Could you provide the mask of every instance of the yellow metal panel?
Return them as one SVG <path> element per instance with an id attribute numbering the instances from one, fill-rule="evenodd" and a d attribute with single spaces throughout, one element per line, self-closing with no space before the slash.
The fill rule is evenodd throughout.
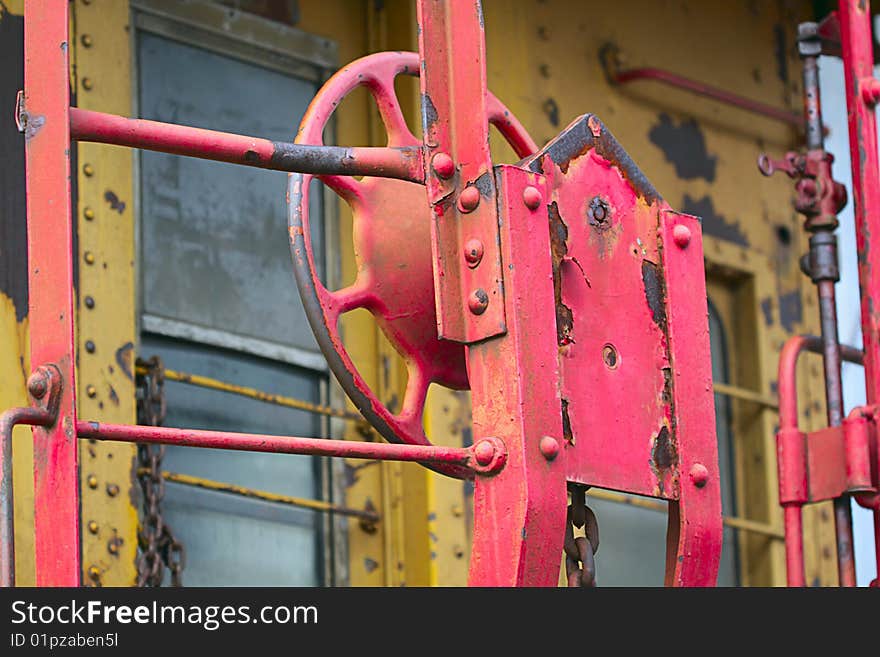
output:
<path id="1" fill-rule="evenodd" d="M 130 149 L 84 143 L 77 146 L 78 313 L 77 326 L 79 415 L 84 418 L 121 423 L 135 423 L 134 357 L 135 329 L 134 207 L 132 167 L 134 154 Z M 132 444 L 80 441 L 83 582 L 87 585 L 126 586 L 136 582 L 137 512 L 138 487 L 133 476 L 137 448 Z M 128 3 L 111 0 L 79 0 L 75 3 L 73 51 L 76 62 L 76 103 L 79 107 L 125 115 L 131 115 L 131 65 Z"/>

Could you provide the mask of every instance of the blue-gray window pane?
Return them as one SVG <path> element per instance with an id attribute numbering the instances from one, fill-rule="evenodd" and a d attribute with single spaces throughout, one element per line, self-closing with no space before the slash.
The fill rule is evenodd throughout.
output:
<path id="1" fill-rule="evenodd" d="M 145 151 L 141 155 L 141 210 L 143 265 L 143 309 L 145 313 L 316 351 L 316 343 L 305 319 L 292 274 L 286 227 L 286 174 L 228 164 Z M 313 83 L 148 33 L 138 34 L 140 111 L 141 117 L 286 141 L 293 139 L 299 122 L 316 89 Z M 313 240 L 319 268 L 322 264 L 321 194 L 312 194 Z"/>

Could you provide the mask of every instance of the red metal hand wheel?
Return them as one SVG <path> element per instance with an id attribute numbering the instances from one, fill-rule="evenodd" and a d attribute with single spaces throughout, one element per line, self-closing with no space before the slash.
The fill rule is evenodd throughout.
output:
<path id="1" fill-rule="evenodd" d="M 322 176 L 318 177 L 350 205 L 353 215 L 353 239 L 357 269 L 356 281 L 337 292 L 328 290 L 319 279 L 312 250 L 309 217 L 309 191 L 312 175 L 291 174 L 289 181 L 289 231 L 294 270 L 307 318 L 330 368 L 361 414 L 391 443 L 430 444 L 424 432 L 422 418 L 427 390 L 432 382 L 454 389 L 468 389 L 464 350 L 462 344 L 438 339 L 434 297 L 430 227 L 431 213 L 424 187 L 413 182 L 375 177 Z M 386 52 L 367 56 L 349 64 L 332 77 L 315 96 L 300 125 L 296 144 L 323 145 L 323 131 L 335 108 L 355 87 L 366 86 L 375 100 L 388 136 L 388 147 L 421 146 L 421 142 L 408 129 L 393 85 L 399 74 L 419 75 L 418 53 Z M 408 380 L 403 402 L 397 413 L 380 401 L 358 372 L 342 342 L 338 326 L 340 315 L 361 307 L 372 313 L 387 338 L 407 363 Z M 528 156 L 538 149 L 523 127 L 491 93 L 487 97 L 488 121 L 496 126 L 520 158 Z M 437 468 L 439 472 L 461 478 L 470 473 L 457 467 Z"/>

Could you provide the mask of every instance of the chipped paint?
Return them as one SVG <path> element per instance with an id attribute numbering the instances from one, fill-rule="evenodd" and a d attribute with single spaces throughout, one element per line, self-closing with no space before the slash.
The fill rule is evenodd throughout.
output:
<path id="1" fill-rule="evenodd" d="M 749 240 L 742 228 L 739 221 L 731 221 L 716 211 L 711 197 L 708 195 L 696 200 L 686 193 L 682 202 L 682 211 L 701 218 L 704 234 L 711 235 L 745 247 L 750 246 Z"/>
<path id="2" fill-rule="evenodd" d="M 686 180 L 704 179 L 708 182 L 714 182 L 716 177 L 717 157 L 709 154 L 703 132 L 695 119 L 683 119 L 678 123 L 668 114 L 664 112 L 658 115 L 658 123 L 651 128 L 648 134 L 650 141 L 663 151 L 666 160 L 673 165 L 679 178 Z"/>

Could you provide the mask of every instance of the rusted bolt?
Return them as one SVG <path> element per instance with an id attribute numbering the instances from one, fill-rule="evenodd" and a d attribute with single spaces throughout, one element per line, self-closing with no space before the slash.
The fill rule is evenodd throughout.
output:
<path id="1" fill-rule="evenodd" d="M 84 260 L 87 264 L 92 265 L 95 261 L 95 257 L 93 253 L 87 250 L 84 254 Z"/>
<path id="2" fill-rule="evenodd" d="M 465 243 L 464 252 L 464 257 L 469 267 L 474 268 L 481 262 L 484 252 L 484 248 L 483 244 L 479 239 L 471 238 Z"/>
<path id="3" fill-rule="evenodd" d="M 470 212 L 476 209 L 480 201 L 480 193 L 478 188 L 472 185 L 467 187 L 460 193 L 458 201 L 458 206 L 461 212 L 466 213 Z"/>
<path id="4" fill-rule="evenodd" d="M 92 489 L 96 489 L 98 485 L 98 479 L 96 475 L 92 474 L 87 476 L 87 482 L 88 486 Z"/>
<path id="5" fill-rule="evenodd" d="M 94 353 L 96 349 L 95 343 L 91 340 L 87 340 L 85 343 L 85 348 L 88 353 Z"/>
<path id="6" fill-rule="evenodd" d="M 527 208 L 531 210 L 537 210 L 543 200 L 541 192 L 535 187 L 530 185 L 525 187 L 523 191 L 523 201 Z"/>
<path id="7" fill-rule="evenodd" d="M 474 448 L 474 457 L 477 463 L 482 466 L 486 466 L 491 463 L 495 455 L 495 445 L 489 440 L 484 439 L 477 443 Z"/>
<path id="8" fill-rule="evenodd" d="M 471 312 L 476 315 L 480 315 L 484 313 L 488 306 L 489 302 L 488 294 L 482 288 L 478 288 L 469 294 L 468 302 L 468 306 Z"/>
<path id="9" fill-rule="evenodd" d="M 84 304 L 86 308 L 90 309 L 94 308 L 95 304 L 94 298 L 90 296 L 86 296 L 84 299 Z"/>
<path id="10" fill-rule="evenodd" d="M 83 166 L 83 172 L 85 176 L 90 177 L 94 175 L 94 167 L 89 163 L 85 163 Z"/>
<path id="11" fill-rule="evenodd" d="M 38 370 L 31 374 L 28 380 L 28 389 L 31 395 L 36 399 L 40 399 L 44 397 L 48 390 L 48 378 L 45 372 L 40 370 Z"/>
<path id="12" fill-rule="evenodd" d="M 82 85 L 85 90 L 91 90 L 93 87 L 93 83 L 90 77 L 84 77 L 82 80 Z"/>
<path id="13" fill-rule="evenodd" d="M 616 369 L 619 363 L 619 357 L 616 348 L 610 344 L 603 345 L 603 360 L 607 367 L 611 369 Z"/>
<path id="14" fill-rule="evenodd" d="M 89 384 L 86 388 L 86 393 L 89 398 L 93 398 L 97 395 L 97 391 L 94 385 Z"/>
<path id="15" fill-rule="evenodd" d="M 83 34 L 81 38 L 81 42 L 84 47 L 89 48 L 93 45 L 93 41 L 92 37 L 88 34 Z"/>
<path id="16" fill-rule="evenodd" d="M 542 455 L 549 461 L 553 461 L 558 454 L 560 448 L 557 440 L 549 436 L 545 436 L 541 438 L 539 446 Z"/>
<path id="17" fill-rule="evenodd" d="M 695 463 L 691 468 L 689 474 L 691 480 L 696 487 L 701 488 L 706 485 L 709 475 L 707 468 L 702 463 Z"/>
<path id="18" fill-rule="evenodd" d="M 608 219 L 610 212 L 607 204 L 600 196 L 594 196 L 589 203 L 589 214 L 591 219 L 590 223 L 594 225 L 604 224 Z"/>
<path id="19" fill-rule="evenodd" d="M 95 216 L 95 214 L 92 208 L 88 206 L 84 208 L 83 214 L 85 219 L 89 221 L 93 220 Z"/>
<path id="20" fill-rule="evenodd" d="M 98 582 L 100 578 L 101 572 L 97 566 L 91 565 L 88 569 L 88 575 L 93 581 Z"/>
<path id="21" fill-rule="evenodd" d="M 677 224 L 673 230 L 673 240 L 678 247 L 683 249 L 687 247 L 691 239 L 691 232 L 689 228 L 682 224 Z"/>
<path id="22" fill-rule="evenodd" d="M 433 156 L 431 161 L 432 167 L 439 178 L 444 179 L 449 179 L 454 175 L 455 167 L 453 160 L 446 152 L 438 152 Z"/>
<path id="23" fill-rule="evenodd" d="M 464 557 L 465 553 L 464 548 L 460 545 L 456 544 L 453 548 L 453 553 L 456 559 L 460 559 Z"/>
<path id="24" fill-rule="evenodd" d="M 99 526 L 97 522 L 93 520 L 90 520 L 87 525 L 88 529 L 91 534 L 97 534 L 99 530 Z"/>
<path id="25" fill-rule="evenodd" d="M 119 486 L 111 483 L 107 485 L 106 490 L 107 494 L 111 497 L 117 496 L 120 490 Z"/>

